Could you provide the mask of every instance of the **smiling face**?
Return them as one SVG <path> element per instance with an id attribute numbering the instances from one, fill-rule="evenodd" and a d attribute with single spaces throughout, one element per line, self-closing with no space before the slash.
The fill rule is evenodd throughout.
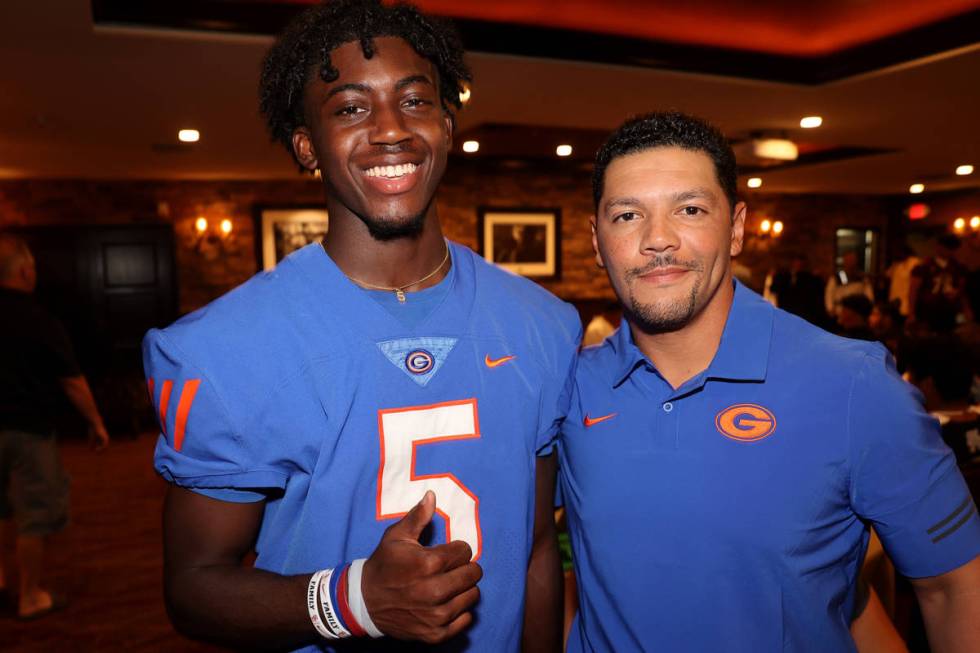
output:
<path id="1" fill-rule="evenodd" d="M 373 237 L 379 240 L 418 235 L 428 215 L 434 215 L 433 197 L 443 174 L 451 141 L 452 118 L 441 108 L 436 67 L 416 53 L 404 40 L 394 37 L 374 38 L 374 57 L 365 59 L 359 42 L 349 42 L 330 52 L 331 63 L 340 73 L 336 80 L 327 84 L 315 76 L 306 85 L 304 110 L 307 126 L 297 128 L 292 137 L 297 160 L 309 170 L 320 169 L 328 191 L 328 208 L 332 221 L 354 216 L 364 222 Z"/>
<path id="2" fill-rule="evenodd" d="M 719 183 L 711 158 L 703 152 L 675 147 L 656 147 L 615 158 L 606 169 L 602 192 L 593 224 L 593 242 L 598 265 L 604 267 L 631 323 L 648 334 L 675 331 L 684 327 L 715 302 L 724 302 L 731 294 L 719 293 L 731 280 L 731 257 L 741 252 L 746 205 L 740 202 L 732 209 Z"/>

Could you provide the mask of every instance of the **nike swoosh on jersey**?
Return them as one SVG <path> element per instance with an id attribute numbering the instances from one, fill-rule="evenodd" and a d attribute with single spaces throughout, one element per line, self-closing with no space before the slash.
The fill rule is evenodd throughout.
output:
<path id="1" fill-rule="evenodd" d="M 513 355 L 508 355 L 497 359 L 493 359 L 487 354 L 484 361 L 487 367 L 494 368 L 499 366 L 507 362 L 517 357 Z"/>
<path id="2" fill-rule="evenodd" d="M 616 416 L 618 413 L 611 413 L 606 415 L 595 418 L 591 418 L 587 413 L 584 419 L 584 424 L 586 427 L 590 427 L 601 422 L 608 420 Z"/>

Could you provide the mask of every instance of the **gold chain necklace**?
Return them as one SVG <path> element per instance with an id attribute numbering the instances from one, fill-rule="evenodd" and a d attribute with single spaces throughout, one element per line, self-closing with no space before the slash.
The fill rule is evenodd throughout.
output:
<path id="1" fill-rule="evenodd" d="M 421 278 L 408 284 L 396 287 L 383 286 L 371 284 L 353 277 L 345 273 L 349 280 L 362 287 L 370 289 L 394 292 L 399 302 L 403 304 L 406 300 L 405 289 L 423 282 L 432 277 L 441 270 L 448 260 L 450 253 L 447 243 L 446 248 L 445 256 L 436 268 Z"/>

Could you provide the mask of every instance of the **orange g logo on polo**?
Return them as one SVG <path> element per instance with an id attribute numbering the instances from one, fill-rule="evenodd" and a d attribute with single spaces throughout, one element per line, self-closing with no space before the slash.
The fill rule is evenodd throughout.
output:
<path id="1" fill-rule="evenodd" d="M 770 436 L 776 430 L 776 419 L 772 412 L 761 406 L 754 404 L 736 404 L 725 409 L 716 415 L 715 424 L 718 431 L 728 438 L 742 442 L 754 442 Z"/>

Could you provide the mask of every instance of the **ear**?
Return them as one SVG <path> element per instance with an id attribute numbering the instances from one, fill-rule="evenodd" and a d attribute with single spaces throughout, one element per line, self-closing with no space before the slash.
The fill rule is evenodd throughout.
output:
<path id="1" fill-rule="evenodd" d="M 605 266 L 599 249 L 597 235 L 597 220 L 595 215 L 591 215 L 590 218 L 591 235 L 592 245 L 597 266 L 601 269 L 605 269 Z"/>
<path id="2" fill-rule="evenodd" d="M 447 111 L 444 111 L 444 117 L 443 117 L 445 125 L 447 144 L 447 152 L 451 152 L 453 143 L 453 139 L 455 123 L 455 117 Z"/>
<path id="3" fill-rule="evenodd" d="M 745 220 L 747 213 L 747 205 L 743 202 L 737 202 L 734 209 L 731 233 L 730 254 L 731 257 L 736 257 L 743 250 Z"/>
<path id="4" fill-rule="evenodd" d="M 310 131 L 305 127 L 298 127 L 293 131 L 292 138 L 292 143 L 294 156 L 301 166 L 312 172 L 318 168 L 318 158 L 314 148 Z"/>

